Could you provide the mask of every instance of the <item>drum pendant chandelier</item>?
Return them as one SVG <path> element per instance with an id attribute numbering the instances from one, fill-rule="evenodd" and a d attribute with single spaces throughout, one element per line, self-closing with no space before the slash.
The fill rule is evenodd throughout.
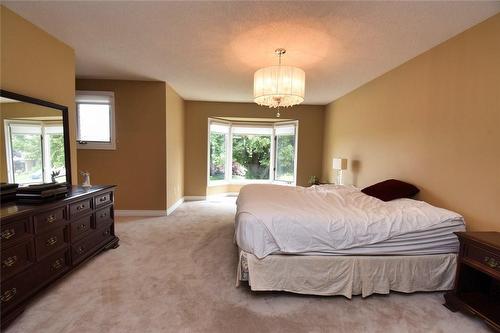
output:
<path id="1" fill-rule="evenodd" d="M 285 49 L 279 48 L 274 51 L 279 58 L 279 62 L 277 66 L 272 66 L 259 69 L 254 73 L 254 102 L 260 105 L 267 106 L 271 108 L 288 107 L 302 103 L 304 101 L 305 81 L 305 72 L 299 68 L 291 66 L 285 66 L 281 64 L 282 60 L 282 56 L 286 53 Z M 279 109 L 276 117 L 280 116 Z"/>

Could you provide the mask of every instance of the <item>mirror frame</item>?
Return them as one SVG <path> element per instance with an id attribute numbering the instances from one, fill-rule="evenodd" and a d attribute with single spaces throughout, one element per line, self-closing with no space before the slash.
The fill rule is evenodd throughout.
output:
<path id="1" fill-rule="evenodd" d="M 64 134 L 64 143 L 65 157 L 66 179 L 67 186 L 72 186 L 71 171 L 71 162 L 70 153 L 71 155 L 70 147 L 69 128 L 68 107 L 58 104 L 28 96 L 19 94 L 6 90 L 0 89 L 0 96 L 3 97 L 16 100 L 23 102 L 42 106 L 55 109 L 62 111 Z"/>

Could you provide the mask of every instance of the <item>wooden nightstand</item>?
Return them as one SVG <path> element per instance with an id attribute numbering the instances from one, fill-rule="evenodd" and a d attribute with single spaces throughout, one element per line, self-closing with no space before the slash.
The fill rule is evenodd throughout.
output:
<path id="1" fill-rule="evenodd" d="M 466 311 L 483 319 L 488 324 L 496 330 L 500 331 L 500 232 L 456 232 L 460 242 L 460 248 L 457 265 L 457 269 L 454 290 L 445 294 L 446 303 L 444 305 L 449 309 L 454 312 L 458 310 Z"/>

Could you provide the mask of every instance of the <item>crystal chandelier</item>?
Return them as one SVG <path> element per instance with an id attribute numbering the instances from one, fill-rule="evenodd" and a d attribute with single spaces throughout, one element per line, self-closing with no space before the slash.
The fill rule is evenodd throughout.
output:
<path id="1" fill-rule="evenodd" d="M 279 58 L 279 64 L 276 66 L 265 67 L 257 70 L 254 75 L 254 99 L 255 103 L 272 108 L 287 107 L 299 104 L 304 101 L 305 79 L 305 72 L 299 68 L 291 66 L 285 66 L 281 64 L 282 60 L 282 56 L 286 53 L 285 49 L 279 48 L 274 51 Z M 281 116 L 278 108 L 277 117 Z"/>

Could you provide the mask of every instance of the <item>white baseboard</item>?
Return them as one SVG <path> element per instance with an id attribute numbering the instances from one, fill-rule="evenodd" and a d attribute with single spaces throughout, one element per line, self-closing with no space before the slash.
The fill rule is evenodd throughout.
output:
<path id="1" fill-rule="evenodd" d="M 173 214 L 172 213 L 184 202 L 185 199 L 184 197 L 180 199 L 167 209 L 167 215 Z"/>
<path id="2" fill-rule="evenodd" d="M 130 216 L 147 217 L 164 216 L 168 215 L 166 210 L 115 210 L 114 213 L 115 216 Z"/>

